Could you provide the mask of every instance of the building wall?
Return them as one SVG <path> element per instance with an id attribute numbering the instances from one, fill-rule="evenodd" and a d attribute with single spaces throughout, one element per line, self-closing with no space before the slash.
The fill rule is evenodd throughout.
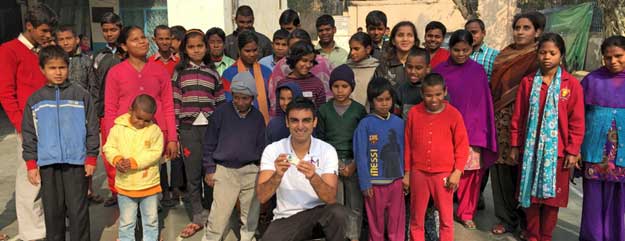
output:
<path id="1" fill-rule="evenodd" d="M 212 27 L 219 27 L 223 29 L 228 28 L 227 24 L 228 8 L 227 10 L 229 0 L 167 0 L 168 20 L 170 26 L 181 25 L 185 27 L 186 29 L 197 28 L 205 31 Z"/>
<path id="2" fill-rule="evenodd" d="M 102 34 L 102 30 L 99 22 L 91 22 L 91 35 L 93 47 L 94 51 L 100 49 L 106 45 L 106 41 L 104 39 Z M 119 14 L 120 9 L 119 6 L 119 0 L 89 0 L 90 8 L 97 7 L 113 7 L 115 13 Z M 90 18 L 91 20 L 91 15 Z"/>

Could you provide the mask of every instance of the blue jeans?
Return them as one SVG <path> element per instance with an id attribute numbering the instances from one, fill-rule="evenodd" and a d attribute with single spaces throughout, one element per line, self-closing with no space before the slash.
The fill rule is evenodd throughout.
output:
<path id="1" fill-rule="evenodd" d="M 140 198 L 135 198 L 129 197 L 119 194 L 118 197 L 118 205 L 120 210 L 119 227 L 119 241 L 135 241 L 135 229 L 138 209 L 140 210 L 141 216 L 143 235 L 143 241 L 157 241 L 159 232 L 158 227 L 158 194 L 153 195 Z"/>

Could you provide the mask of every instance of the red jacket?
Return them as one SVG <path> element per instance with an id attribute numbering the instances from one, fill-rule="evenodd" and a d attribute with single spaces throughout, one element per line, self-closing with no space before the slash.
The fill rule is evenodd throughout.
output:
<path id="1" fill-rule="evenodd" d="M 21 42 L 17 38 L 5 43 L 0 46 L 0 102 L 10 121 L 19 134 L 21 131 L 21 124 L 23 116 L 23 112 L 28 98 L 37 90 L 45 85 L 46 80 L 39 67 L 38 62 L 38 56 L 30 50 Z"/>
<path id="2" fill-rule="evenodd" d="M 579 154 L 585 130 L 583 89 L 578 80 L 566 71 L 562 70 L 561 92 L 558 105 L 558 157 L 563 157 L 567 154 L 575 155 Z M 529 107 L 529 101 L 532 85 L 536 72 L 524 77 L 521 81 L 517 94 L 510 128 L 511 132 L 511 146 L 523 148 L 525 141 L 526 129 Z M 542 113 L 545 104 L 547 91 L 549 86 L 543 83 L 541 87 L 540 100 L 540 112 Z"/>

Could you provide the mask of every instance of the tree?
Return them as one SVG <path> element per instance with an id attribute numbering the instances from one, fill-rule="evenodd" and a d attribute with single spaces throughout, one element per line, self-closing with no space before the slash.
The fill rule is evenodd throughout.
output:
<path id="1" fill-rule="evenodd" d="M 621 0 L 598 0 L 597 3 L 599 7 L 603 12 L 603 31 L 605 38 L 613 35 L 618 35 L 625 36 L 625 2 Z"/>
<path id="2" fill-rule="evenodd" d="M 476 17 L 478 17 L 477 11 L 478 7 L 478 3 L 477 5 L 478 0 L 453 0 L 454 3 L 461 13 L 463 17 L 463 18 L 468 19 Z"/>

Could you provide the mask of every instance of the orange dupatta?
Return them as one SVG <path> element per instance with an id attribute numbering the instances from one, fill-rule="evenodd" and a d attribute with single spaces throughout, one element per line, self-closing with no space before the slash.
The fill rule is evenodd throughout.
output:
<path id="1" fill-rule="evenodd" d="M 257 96 L 258 108 L 264 118 L 266 126 L 269 121 L 269 109 L 267 101 L 267 96 L 265 82 L 263 77 L 260 64 L 256 61 L 253 65 L 253 75 L 255 79 L 257 91 Z M 236 62 L 238 73 L 248 71 L 241 59 L 239 58 Z"/>

